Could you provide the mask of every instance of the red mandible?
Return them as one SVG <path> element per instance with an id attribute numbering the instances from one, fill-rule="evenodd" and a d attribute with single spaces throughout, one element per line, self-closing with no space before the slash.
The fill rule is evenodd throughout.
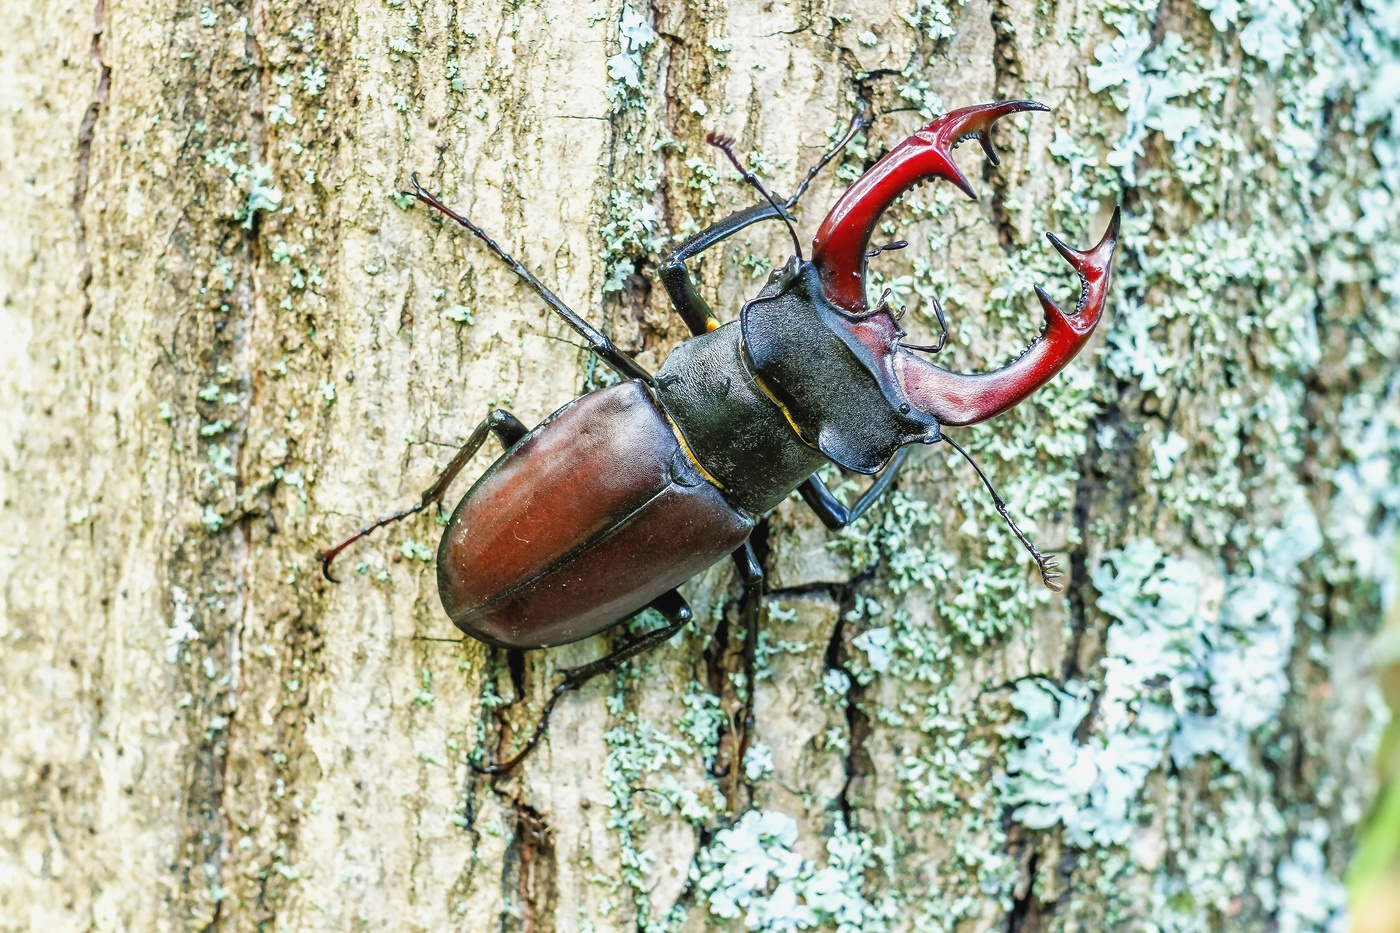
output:
<path id="1" fill-rule="evenodd" d="M 935 120 L 894 148 L 845 192 L 826 216 L 813 241 L 813 262 L 819 270 L 825 296 L 853 315 L 867 312 L 864 275 L 870 237 L 883 211 L 911 187 L 933 178 L 947 179 L 974 200 L 977 195 L 952 158 L 952 148 L 975 135 L 992 164 L 1000 164 L 990 140 L 990 128 L 1001 117 L 1021 111 L 1047 111 L 1049 107 L 1034 101 L 1018 100 L 961 108 Z M 1039 286 L 1036 290 L 1045 313 L 1044 331 L 1018 359 L 998 370 L 981 374 L 962 374 L 943 369 L 900 346 L 893 363 L 909 401 L 946 425 L 955 426 L 981 422 L 1014 406 L 1050 380 L 1081 350 L 1099 321 L 1108 290 L 1112 258 L 1119 229 L 1120 213 L 1117 209 L 1100 243 L 1088 251 L 1073 250 L 1052 234 L 1046 236 L 1081 276 L 1081 295 L 1074 313 L 1063 312 Z"/>

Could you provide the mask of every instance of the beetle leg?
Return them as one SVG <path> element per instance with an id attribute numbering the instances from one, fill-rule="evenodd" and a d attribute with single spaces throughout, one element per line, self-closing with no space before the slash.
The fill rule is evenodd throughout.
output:
<path id="1" fill-rule="evenodd" d="M 867 251 L 865 255 L 866 260 L 872 259 L 884 252 L 901 250 L 908 247 L 908 242 L 904 240 L 900 240 L 894 242 L 875 247 Z"/>
<path id="2" fill-rule="evenodd" d="M 1041 553 L 1014 521 L 1005 502 L 994 487 L 989 479 L 966 450 L 946 435 L 941 435 L 940 440 L 949 444 L 971 465 L 991 495 L 997 510 L 1015 535 L 1037 563 L 1045 586 L 1054 592 L 1061 592 L 1065 587 L 1058 581 L 1061 576 L 1056 559 L 1047 557 Z"/>
<path id="3" fill-rule="evenodd" d="M 700 231 L 682 243 L 665 258 L 659 272 L 659 277 L 674 307 L 695 337 L 717 329 L 720 323 L 698 290 L 686 266 L 686 261 L 752 224 L 767 220 L 784 218 L 773 205 L 765 203 L 741 210 Z M 819 171 L 838 155 L 861 130 L 869 126 L 871 122 L 865 115 L 867 103 L 859 97 L 857 110 L 845 135 L 811 167 L 793 195 L 782 204 L 784 214 L 797 203 Z"/>
<path id="4" fill-rule="evenodd" d="M 546 732 L 551 714 L 560 697 L 566 693 L 580 688 L 594 678 L 615 669 L 631 658 L 667 641 L 683 628 L 693 617 L 690 607 L 677 591 L 673 589 L 654 600 L 649 607 L 658 611 L 669 621 L 667 625 L 642 635 L 618 650 L 585 665 L 564 672 L 564 679 L 551 693 L 528 741 L 518 752 L 503 762 L 492 762 L 481 766 L 472 761 L 471 766 L 478 774 L 499 775 L 512 770 L 531 753 Z"/>
<path id="5" fill-rule="evenodd" d="M 934 312 L 940 327 L 940 334 L 936 342 L 930 345 L 919 345 L 900 341 L 899 346 L 908 350 L 916 350 L 936 354 L 945 346 L 948 335 L 948 330 L 944 310 L 938 300 L 934 298 L 932 302 Z"/>
<path id="6" fill-rule="evenodd" d="M 578 333 L 587 341 L 590 349 L 595 355 L 625 379 L 636 379 L 652 384 L 652 376 L 629 356 L 616 348 L 608 337 L 588 323 L 560 299 L 523 265 L 509 254 L 487 234 L 470 220 L 452 210 L 423 188 L 415 173 L 410 177 L 415 197 L 472 232 Z"/>
<path id="7" fill-rule="evenodd" d="M 488 432 L 495 434 L 505 448 L 509 448 L 528 432 L 524 425 L 510 413 L 502 409 L 495 409 L 484 419 L 429 488 L 422 493 L 420 501 L 411 507 L 392 514 L 362 528 L 348 538 L 328 550 L 317 555 L 326 579 L 332 582 L 340 582 L 330 574 L 330 563 L 346 548 L 380 528 L 419 513 L 432 504 L 440 502 L 448 486 L 485 441 Z"/>
<path id="8" fill-rule="evenodd" d="M 741 579 L 748 588 L 762 583 L 764 575 L 751 542 L 746 541 L 744 545 L 732 552 L 731 555 Z"/>
<path id="9" fill-rule="evenodd" d="M 908 448 L 900 448 L 873 483 L 852 507 L 847 507 L 834 496 L 815 473 L 810 476 L 797 488 L 803 499 L 829 530 L 838 530 L 859 518 L 887 489 L 896 477 L 908 454 Z"/>
<path id="10" fill-rule="evenodd" d="M 772 219 L 780 219 L 780 215 L 773 206 L 765 203 L 741 210 L 719 221 L 689 238 L 668 255 L 660 268 L 659 277 L 673 305 L 694 336 L 700 336 L 719 327 L 720 323 L 706 301 L 699 293 L 685 263 L 689 259 L 754 223 Z"/>

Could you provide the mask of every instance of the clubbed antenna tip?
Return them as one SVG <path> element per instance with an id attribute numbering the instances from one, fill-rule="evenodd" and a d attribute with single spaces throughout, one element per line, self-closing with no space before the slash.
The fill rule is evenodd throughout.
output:
<path id="1" fill-rule="evenodd" d="M 735 141 L 734 137 L 712 131 L 706 135 L 706 142 L 721 150 L 740 173 L 745 181 L 759 191 L 784 221 L 790 234 L 799 264 L 804 260 L 798 236 L 792 223 L 785 211 L 765 188 L 753 173 L 743 165 L 733 151 Z"/>

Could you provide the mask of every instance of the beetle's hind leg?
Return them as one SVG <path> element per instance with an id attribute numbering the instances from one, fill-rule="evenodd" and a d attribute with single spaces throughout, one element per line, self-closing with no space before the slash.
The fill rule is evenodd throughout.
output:
<path id="1" fill-rule="evenodd" d="M 318 555 L 324 576 L 332 582 L 339 582 L 330 573 L 331 562 L 349 546 L 380 528 L 397 522 L 421 512 L 431 504 L 440 503 L 447 488 L 485 441 L 488 432 L 495 434 L 503 447 L 510 448 L 527 433 L 528 429 L 510 413 L 502 409 L 495 409 L 484 419 L 429 488 L 422 493 L 420 501 L 411 507 L 392 514 L 362 528 L 340 543 Z"/>
<path id="2" fill-rule="evenodd" d="M 666 625 L 640 636 L 614 652 L 587 664 L 564 672 L 564 679 L 552 691 L 529 739 L 519 751 L 504 761 L 479 765 L 473 762 L 470 766 L 478 773 L 489 775 L 500 775 L 512 770 L 531 753 L 546 732 L 551 714 L 560 697 L 569 692 L 580 688 L 596 677 L 614 670 L 626 661 L 667 641 L 683 628 L 692 618 L 692 610 L 676 589 L 672 590 L 655 599 L 649 606 L 668 620 Z"/>

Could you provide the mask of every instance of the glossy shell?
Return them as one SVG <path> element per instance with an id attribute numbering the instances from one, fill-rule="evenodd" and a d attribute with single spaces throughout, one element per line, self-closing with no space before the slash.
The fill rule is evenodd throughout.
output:
<path id="1" fill-rule="evenodd" d="M 464 633 L 493 645 L 522 648 L 550 647 L 588 637 L 630 615 L 740 547 L 753 529 L 752 517 L 734 508 L 691 464 L 657 401 L 641 382 L 630 381 L 583 396 L 561 409 L 505 453 L 464 496 L 447 527 L 438 551 L 439 592 L 448 615 Z"/>

